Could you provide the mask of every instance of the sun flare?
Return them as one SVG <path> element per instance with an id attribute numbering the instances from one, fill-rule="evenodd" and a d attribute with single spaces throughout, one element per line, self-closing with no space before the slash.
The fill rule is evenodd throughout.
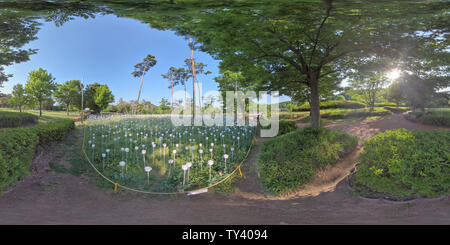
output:
<path id="1" fill-rule="evenodd" d="M 401 73 L 399 69 L 395 68 L 396 69 L 393 69 L 386 74 L 388 75 L 386 75 L 388 79 L 392 81 L 398 78 L 399 76 L 400 78 L 400 73 Z"/>

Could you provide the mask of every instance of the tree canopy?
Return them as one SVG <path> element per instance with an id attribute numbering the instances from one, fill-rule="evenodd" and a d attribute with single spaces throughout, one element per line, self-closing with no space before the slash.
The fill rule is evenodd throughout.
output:
<path id="1" fill-rule="evenodd" d="M 433 89 L 448 87 L 449 83 L 447 77 L 449 65 L 448 40 L 450 21 L 448 17 L 449 2 L 444 0 L 422 1 L 405 1 L 369 0 L 364 2 L 352 0 L 281 0 L 276 2 L 267 0 L 219 1 L 186 0 L 170 1 L 157 0 L 145 1 L 119 0 L 91 0 L 82 2 L 81 12 L 89 13 L 93 11 L 114 13 L 118 16 L 133 18 L 148 24 L 152 27 L 163 30 L 171 29 L 180 35 L 195 37 L 195 48 L 206 52 L 221 61 L 219 70 L 240 73 L 254 90 L 278 91 L 299 101 L 306 100 L 311 104 L 311 121 L 313 127 L 319 127 L 319 99 L 328 97 L 336 90 L 339 83 L 362 63 L 373 58 L 388 59 L 391 65 L 405 71 L 406 76 L 416 76 L 420 82 L 435 80 Z M 81 15 L 73 7 L 77 1 L 52 1 L 45 11 L 45 18 L 63 22 L 71 15 Z M 30 4 L 23 4 L 24 9 L 30 10 Z M 36 8 L 41 10 L 45 8 L 36 3 Z M 62 18 L 51 18 L 58 15 Z"/>
<path id="2" fill-rule="evenodd" d="M 55 79 L 52 74 L 45 70 L 41 68 L 37 70 L 31 71 L 28 76 L 28 80 L 25 86 L 26 93 L 36 100 L 39 105 L 40 115 L 42 117 L 42 107 L 44 102 L 48 101 L 51 97 L 53 93 L 56 88 Z"/>

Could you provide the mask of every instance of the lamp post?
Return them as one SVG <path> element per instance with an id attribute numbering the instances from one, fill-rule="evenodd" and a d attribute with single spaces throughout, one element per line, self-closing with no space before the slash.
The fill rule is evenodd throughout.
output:
<path id="1" fill-rule="evenodd" d="M 211 168 L 214 163 L 214 161 L 212 160 L 208 160 L 209 172 L 209 182 L 211 182 Z"/>
<path id="2" fill-rule="evenodd" d="M 186 165 L 182 165 L 181 167 L 184 172 L 183 175 L 183 187 L 185 185 L 186 173 L 187 168 L 188 170 L 188 166 Z"/>
<path id="3" fill-rule="evenodd" d="M 202 171 L 202 156 L 203 150 L 201 149 L 199 149 L 200 159 L 200 163 L 201 169 Z"/>
<path id="4" fill-rule="evenodd" d="M 122 177 L 123 179 L 124 175 L 124 168 L 126 164 L 125 161 L 120 161 L 119 164 L 121 166 L 122 170 L 121 178 Z"/>
<path id="5" fill-rule="evenodd" d="M 148 186 L 149 184 L 149 174 L 152 169 L 150 166 L 146 166 L 144 169 L 147 174 Z"/>
<path id="6" fill-rule="evenodd" d="M 226 163 L 229 156 L 227 155 L 229 154 L 224 154 L 223 158 L 224 157 L 225 170 L 224 168 L 224 172 L 226 173 L 227 171 L 227 164 Z"/>
<path id="7" fill-rule="evenodd" d="M 141 152 L 143 158 L 144 166 L 145 167 L 146 166 L 145 157 L 146 151 L 144 148 Z"/>

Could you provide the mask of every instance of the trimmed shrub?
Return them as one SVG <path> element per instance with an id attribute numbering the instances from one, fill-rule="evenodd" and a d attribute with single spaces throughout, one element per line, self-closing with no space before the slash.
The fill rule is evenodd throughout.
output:
<path id="1" fill-rule="evenodd" d="M 282 135 L 296 130 L 297 128 L 296 122 L 292 120 L 282 119 L 280 119 L 279 122 L 279 130 L 277 135 Z M 272 126 L 266 126 L 261 128 L 266 129 L 267 129 L 271 127 Z"/>
<path id="2" fill-rule="evenodd" d="M 280 120 L 279 121 L 279 130 L 278 135 L 282 135 L 293 131 L 297 130 L 297 126 L 295 121 L 282 119 Z"/>
<path id="3" fill-rule="evenodd" d="M 406 119 L 416 122 L 420 122 L 424 124 L 426 124 L 438 126 L 443 126 L 450 127 L 450 110 L 437 110 L 429 109 L 431 110 L 427 110 L 425 113 L 419 112 L 421 111 L 410 112 L 406 115 L 405 116 Z"/>
<path id="4" fill-rule="evenodd" d="M 36 115 L 28 114 L 30 113 L 16 112 L 4 111 L 0 111 L 0 128 L 11 127 L 17 127 L 22 126 L 28 124 L 34 124 L 38 122 L 38 118 Z"/>
<path id="5" fill-rule="evenodd" d="M 70 119 L 62 119 L 64 120 L 59 120 L 57 121 L 44 124 L 40 124 L 34 127 L 33 128 L 33 129 L 39 138 L 39 145 L 47 145 L 55 141 L 59 141 L 63 139 L 68 132 L 75 127 L 74 120 Z"/>
<path id="6" fill-rule="evenodd" d="M 384 133 L 377 134 L 366 142 L 364 150 L 360 156 L 359 169 L 351 179 L 351 182 L 359 193 L 367 195 L 383 196 L 395 199 L 400 199 L 418 197 L 433 197 L 441 195 L 446 195 L 450 193 L 450 131 L 446 130 L 436 130 L 426 131 L 400 129 L 396 130 L 388 130 Z"/>
<path id="7" fill-rule="evenodd" d="M 392 115 L 393 113 L 383 108 L 374 108 L 374 111 L 370 111 L 369 107 L 363 109 L 337 109 L 329 110 L 325 111 L 320 114 L 321 119 L 343 119 L 358 118 L 362 118 L 376 116 L 385 116 Z M 308 116 L 301 120 L 303 122 L 309 122 L 310 120 L 310 116 Z"/>
<path id="8" fill-rule="evenodd" d="M 74 120 L 68 119 L 62 120 L 25 128 L 16 128 L 0 129 L 0 191 L 1 191 L 7 188 L 13 183 L 23 178 L 29 174 L 29 170 L 37 145 L 44 146 L 56 141 L 62 140 L 69 131 L 74 128 Z"/>
<path id="9" fill-rule="evenodd" d="M 261 182 L 265 189 L 270 192 L 280 194 L 295 190 L 307 183 L 313 180 L 318 170 L 336 162 L 341 157 L 355 148 L 357 144 L 357 138 L 349 135 L 343 132 L 322 128 L 318 129 L 304 128 L 284 135 L 267 140 L 261 146 L 261 151 L 258 160 Z"/>
<path id="10" fill-rule="evenodd" d="M 320 109 L 326 109 L 341 108 L 352 109 L 365 108 L 365 105 L 362 103 L 354 101 L 341 100 L 338 100 L 334 101 L 328 101 L 320 102 Z M 293 108 L 293 111 L 310 111 L 310 107 L 309 103 L 305 103 L 299 107 Z"/>
<path id="11" fill-rule="evenodd" d="M 19 128 L 15 129 L 4 129 L 0 130 L 0 191 L 6 189 L 13 183 L 29 174 L 29 170 L 38 140 L 37 136 L 33 131 L 28 128 Z"/>
<path id="12" fill-rule="evenodd" d="M 342 109 L 332 110 L 322 113 L 321 116 L 322 118 L 333 119 L 338 119 L 351 118 L 362 117 L 379 116 L 383 116 L 392 115 L 392 112 L 382 108 L 376 108 L 372 111 L 371 112 L 369 108 L 366 108 L 362 109 L 353 109 L 355 110 L 347 109 Z"/>
<path id="13" fill-rule="evenodd" d="M 392 107 L 396 107 L 396 104 L 394 103 L 389 103 L 383 102 L 381 103 L 375 103 L 374 106 L 377 107 L 387 107 L 385 106 Z"/>
<path id="14" fill-rule="evenodd" d="M 403 113 L 409 110 L 409 108 L 407 107 L 402 107 L 388 106 L 384 106 L 383 108 L 397 114 L 399 113 Z"/>
<path id="15" fill-rule="evenodd" d="M 310 114 L 307 112 L 280 112 L 279 115 L 279 119 L 280 119 L 298 120 L 304 118 L 306 116 Z"/>
<path id="16" fill-rule="evenodd" d="M 427 124 L 439 126 L 445 126 L 450 127 L 450 112 L 449 110 L 445 111 L 444 110 L 438 111 L 430 110 L 432 111 L 427 111 L 421 118 L 422 123 Z"/>

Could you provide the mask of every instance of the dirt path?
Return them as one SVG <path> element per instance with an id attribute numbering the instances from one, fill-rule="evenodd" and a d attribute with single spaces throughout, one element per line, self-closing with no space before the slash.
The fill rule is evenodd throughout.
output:
<path id="1" fill-rule="evenodd" d="M 325 125 L 326 128 L 330 128 L 344 131 L 363 140 L 367 140 L 368 139 L 379 132 L 384 132 L 385 130 L 402 128 L 409 129 L 429 130 L 436 129 L 450 129 L 448 128 L 435 126 L 431 125 L 427 125 L 410 121 L 404 118 L 404 114 L 396 114 L 394 115 L 385 117 L 377 119 L 372 119 L 361 121 L 338 123 L 334 123 Z M 305 127 L 309 125 L 308 123 L 297 123 L 298 127 Z"/>
<path id="2" fill-rule="evenodd" d="M 262 189 L 256 181 L 257 175 L 256 165 L 244 165 L 244 179 L 238 183 L 238 190 L 235 194 L 221 195 L 210 193 L 193 196 L 162 196 L 144 195 L 124 192 L 116 194 L 110 189 L 98 188 L 85 177 L 79 177 L 66 173 L 57 173 L 48 166 L 49 162 L 57 162 L 65 166 L 76 147 L 61 143 L 52 147 L 33 162 L 35 169 L 30 177 L 19 183 L 13 188 L 0 196 L 0 224 L 450 224 L 450 200 L 446 198 L 439 200 L 419 200 L 413 203 L 393 203 L 382 200 L 367 200 L 354 196 L 348 188 L 344 180 L 327 192 L 303 197 L 296 197 L 284 200 L 251 199 L 241 193 L 262 194 Z M 398 127 L 428 129 L 430 127 L 412 123 L 399 116 L 388 117 L 377 121 L 330 125 L 329 127 L 340 129 L 365 138 L 377 131 Z M 255 163 L 259 147 L 255 147 L 250 154 L 249 162 Z M 358 130 L 359 125 L 367 130 Z"/>

